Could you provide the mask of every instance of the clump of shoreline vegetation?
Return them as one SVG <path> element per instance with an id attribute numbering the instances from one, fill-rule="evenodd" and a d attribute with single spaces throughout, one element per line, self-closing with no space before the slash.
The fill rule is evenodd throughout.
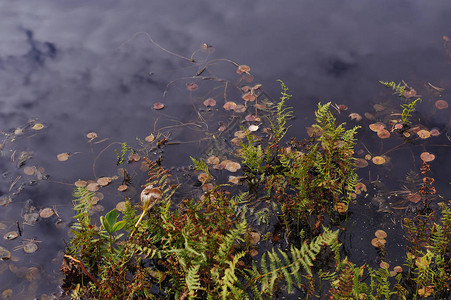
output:
<path id="1" fill-rule="evenodd" d="M 266 116 L 270 126 L 269 136 L 265 139 L 244 128 L 245 137 L 237 152 L 243 166 L 243 173 L 240 179 L 245 188 L 236 189 L 225 183 L 207 185 L 212 179 L 211 166 L 200 159 L 193 159 L 196 169 L 204 174 L 201 181 L 205 192 L 200 199 L 186 198 L 177 203 L 174 199 L 179 186 L 171 181 L 171 173 L 149 158 L 145 159 L 149 178 L 143 187 L 153 191 L 148 198 L 141 197 L 142 203 L 135 203 L 127 199 L 121 215 L 114 209 L 98 220 L 89 215 L 94 194 L 83 188 L 77 188 L 74 193 L 75 223 L 72 227 L 73 237 L 66 252 L 63 270 L 66 276 L 64 288 L 75 299 L 271 299 L 278 295 L 295 293 L 307 299 L 326 296 L 330 299 L 416 299 L 432 296 L 436 299 L 444 299 L 449 296 L 451 247 L 451 211 L 446 203 L 442 203 L 440 211 L 433 211 L 429 205 L 435 191 L 432 178 L 428 177 L 429 166 L 425 161 L 421 170 L 423 175 L 422 196 L 428 199 L 413 217 L 404 219 L 408 248 L 403 269 L 389 272 L 388 264 L 383 262 L 377 270 L 366 265 L 357 266 L 344 256 L 338 236 L 346 226 L 346 222 L 358 185 L 354 154 L 358 126 L 347 130 L 344 123 L 337 125 L 329 103 L 319 104 L 316 113 L 316 122 L 312 125 L 308 139 L 283 141 L 288 129 L 287 123 L 293 111 L 285 104 L 291 98 L 283 81 L 281 95 L 273 113 Z M 269 220 L 275 220 L 284 242 L 279 242 L 266 225 L 266 232 L 258 233 L 256 229 L 261 222 L 268 224 Z M 403 114 L 402 122 L 407 125 L 411 109 Z M 266 248 L 257 246 L 260 240 L 266 241 Z M 385 84 L 404 94 L 397 85 Z"/>

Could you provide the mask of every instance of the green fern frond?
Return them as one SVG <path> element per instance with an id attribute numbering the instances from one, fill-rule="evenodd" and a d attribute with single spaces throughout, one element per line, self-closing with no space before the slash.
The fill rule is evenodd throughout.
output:
<path id="1" fill-rule="evenodd" d="M 230 299 L 230 294 L 234 295 L 234 298 L 238 298 L 236 293 L 242 293 L 242 290 L 238 290 L 234 285 L 238 280 L 237 276 L 235 275 L 235 271 L 236 265 L 241 258 L 245 255 L 245 252 L 241 252 L 237 254 L 236 254 L 231 262 L 228 262 L 229 266 L 229 268 L 225 269 L 224 274 L 222 278 L 223 283 L 222 286 L 222 292 L 221 294 L 223 299 Z"/>
<path id="2" fill-rule="evenodd" d="M 189 292 L 189 296 L 191 297 L 195 297 L 197 292 L 201 287 L 200 281 L 200 277 L 198 273 L 200 266 L 198 265 L 193 265 L 193 266 L 189 268 L 185 278 L 185 282 Z"/>

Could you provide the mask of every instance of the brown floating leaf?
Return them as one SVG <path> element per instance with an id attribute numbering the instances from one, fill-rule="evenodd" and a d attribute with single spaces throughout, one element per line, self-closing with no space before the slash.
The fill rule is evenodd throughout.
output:
<path id="1" fill-rule="evenodd" d="M 102 177 L 97 180 L 97 184 L 101 186 L 106 186 L 111 182 L 111 178 L 109 177 Z"/>
<path id="2" fill-rule="evenodd" d="M 397 272 L 395 271 L 389 271 L 390 276 L 393 277 L 397 275 Z"/>
<path id="3" fill-rule="evenodd" d="M 160 110 L 164 108 L 166 106 L 162 103 L 159 102 L 155 103 L 154 102 L 153 108 L 156 110 Z"/>
<path id="4" fill-rule="evenodd" d="M 349 114 L 349 116 L 351 119 L 352 120 L 360 121 L 362 120 L 362 116 L 360 114 L 356 113 L 353 113 Z"/>
<path id="5" fill-rule="evenodd" d="M 258 255 L 258 251 L 256 249 L 252 249 L 249 254 L 252 256 L 250 257 L 256 257 L 254 256 Z"/>
<path id="6" fill-rule="evenodd" d="M 202 190 L 205 192 L 209 192 L 214 190 L 215 189 L 215 185 L 211 183 L 207 183 L 202 185 Z"/>
<path id="7" fill-rule="evenodd" d="M 90 132 L 85 136 L 88 138 L 92 140 L 93 139 L 97 138 L 98 136 L 96 132 Z"/>
<path id="8" fill-rule="evenodd" d="M 435 103 L 436 108 L 439 109 L 439 110 L 448 108 L 448 102 L 444 100 L 437 100 Z"/>
<path id="9" fill-rule="evenodd" d="M 54 213 L 54 210 L 51 208 L 43 208 L 45 209 L 41 210 L 40 215 L 41 218 L 47 218 L 51 217 Z"/>
<path id="10" fill-rule="evenodd" d="M 241 87 L 241 90 L 244 92 L 248 92 L 252 90 L 252 88 L 251 87 L 246 85 L 246 86 Z"/>
<path id="11" fill-rule="evenodd" d="M 249 122 L 251 122 L 255 121 L 256 117 L 254 115 L 250 114 L 249 114 L 245 116 L 245 120 Z"/>
<path id="12" fill-rule="evenodd" d="M 385 129 L 382 129 L 378 131 L 377 132 L 378 137 L 382 139 L 386 139 L 390 137 L 390 133 L 389 131 Z"/>
<path id="13" fill-rule="evenodd" d="M 246 111 L 246 107 L 243 105 L 236 105 L 233 109 L 235 112 L 240 113 L 244 112 Z"/>
<path id="14" fill-rule="evenodd" d="M 393 269 L 395 272 L 400 273 L 403 271 L 402 267 L 400 266 L 395 266 Z"/>
<path id="15" fill-rule="evenodd" d="M 430 130 L 430 135 L 433 136 L 439 136 L 440 134 L 440 133 L 439 129 L 435 128 L 434 128 Z"/>
<path id="16" fill-rule="evenodd" d="M 417 133 L 418 136 L 422 139 L 426 139 L 430 137 L 431 135 L 431 133 L 427 130 L 422 129 L 424 130 L 419 130 Z"/>
<path id="17" fill-rule="evenodd" d="M 147 142 L 153 142 L 155 140 L 155 136 L 152 134 L 151 134 L 147 136 L 146 135 L 145 140 Z"/>
<path id="18" fill-rule="evenodd" d="M 36 243 L 30 241 L 23 243 L 23 248 L 24 252 L 29 253 L 33 253 L 37 251 L 38 249 L 38 247 Z"/>
<path id="19" fill-rule="evenodd" d="M 251 69 L 248 65 L 239 65 L 236 71 L 236 73 L 240 74 L 244 73 L 248 73 Z"/>
<path id="20" fill-rule="evenodd" d="M 23 170 L 26 175 L 33 175 L 35 173 L 36 169 L 36 167 L 34 166 L 27 166 L 29 167 L 25 167 L 24 170 Z"/>
<path id="21" fill-rule="evenodd" d="M 386 161 L 387 160 L 383 157 L 381 156 L 376 156 L 372 158 L 372 162 L 377 165 L 381 165 L 385 163 Z"/>
<path id="22" fill-rule="evenodd" d="M 431 153 L 427 152 L 423 152 L 422 154 L 421 152 L 420 158 L 425 162 L 430 162 L 434 160 L 435 159 L 435 155 Z"/>
<path id="23" fill-rule="evenodd" d="M 246 101 L 251 101 L 251 102 L 256 100 L 256 96 L 251 92 L 247 92 L 249 93 L 246 93 L 242 95 L 242 99 Z"/>
<path id="24" fill-rule="evenodd" d="M 207 160 L 207 164 L 209 164 L 214 165 L 219 164 L 220 160 L 217 156 L 210 156 Z"/>
<path id="25" fill-rule="evenodd" d="M 386 241 L 385 239 L 375 238 L 373 238 L 371 242 L 372 245 L 377 248 L 383 247 L 385 245 Z"/>
<path id="26" fill-rule="evenodd" d="M 390 265 L 386 262 L 381 262 L 380 265 L 381 268 L 384 269 L 388 269 Z"/>
<path id="27" fill-rule="evenodd" d="M 376 119 L 371 113 L 365 112 L 364 115 L 368 120 L 372 120 L 371 121 Z"/>
<path id="28" fill-rule="evenodd" d="M 198 84 L 196 83 L 188 83 L 187 82 L 186 87 L 189 91 L 194 91 L 198 89 Z"/>
<path id="29" fill-rule="evenodd" d="M 126 202 L 124 201 L 120 201 L 122 202 L 117 203 L 116 208 L 118 211 L 123 212 L 125 210 L 125 206 Z"/>
<path id="30" fill-rule="evenodd" d="M 18 233 L 15 231 L 11 231 L 7 233 L 2 237 L 7 240 L 12 240 L 18 237 Z"/>
<path id="31" fill-rule="evenodd" d="M 78 180 L 73 184 L 77 187 L 81 187 L 80 188 L 88 186 L 87 185 L 87 181 L 81 180 L 80 179 Z"/>
<path id="32" fill-rule="evenodd" d="M 238 105 L 234 102 L 230 101 L 228 102 L 226 102 L 223 106 L 223 107 L 225 110 L 229 110 L 233 109 Z"/>
<path id="33" fill-rule="evenodd" d="M 70 156 L 69 153 L 61 153 L 57 155 L 58 162 L 59 161 L 67 161 Z"/>
<path id="34" fill-rule="evenodd" d="M 93 183 L 89 183 L 86 187 L 87 190 L 91 192 L 94 192 L 98 190 L 99 188 L 99 187 L 98 183 L 94 182 Z"/>
<path id="35" fill-rule="evenodd" d="M 260 233 L 256 232 L 250 232 L 249 237 L 249 241 L 251 245 L 255 245 L 260 241 L 261 235 Z"/>
<path id="36" fill-rule="evenodd" d="M 377 230 L 375 233 L 375 235 L 377 238 L 384 239 L 387 237 L 387 233 L 385 231 L 381 230 Z"/>
<path id="37" fill-rule="evenodd" d="M 240 146 L 241 145 L 241 141 L 242 141 L 240 138 L 236 137 L 232 139 L 231 142 L 232 144 L 236 146 Z"/>
<path id="38" fill-rule="evenodd" d="M 213 98 L 209 98 L 207 99 L 203 102 L 203 103 L 204 106 L 208 107 L 212 107 L 216 106 L 216 102 Z"/>
<path id="39" fill-rule="evenodd" d="M 221 163 L 222 164 L 223 164 L 225 169 L 231 172 L 235 172 L 242 167 L 241 166 L 239 163 L 228 160 L 226 160 Z"/>
<path id="40" fill-rule="evenodd" d="M 33 125 L 32 128 L 34 130 L 39 131 L 37 130 L 42 130 L 44 127 L 45 126 L 41 123 L 37 123 Z"/>
<path id="41" fill-rule="evenodd" d="M 121 192 L 127 190 L 128 188 L 128 186 L 126 185 L 121 185 L 116 189 Z"/>
<path id="42" fill-rule="evenodd" d="M 368 162 L 366 160 L 361 158 L 357 158 L 355 161 L 355 164 L 357 168 L 364 168 L 368 166 Z"/>
<path id="43" fill-rule="evenodd" d="M 365 184 L 361 182 L 359 182 L 355 187 L 355 193 L 357 194 L 361 194 L 362 192 L 366 192 L 367 190 L 367 188 Z"/>
<path id="44" fill-rule="evenodd" d="M 133 153 L 129 156 L 128 161 L 129 162 L 136 162 L 140 160 L 141 158 L 141 156 L 137 153 Z"/>
<path id="45" fill-rule="evenodd" d="M 385 129 L 385 125 L 383 123 L 377 122 L 378 123 L 373 123 L 369 125 L 369 127 L 372 131 L 377 132 L 380 130 Z"/>

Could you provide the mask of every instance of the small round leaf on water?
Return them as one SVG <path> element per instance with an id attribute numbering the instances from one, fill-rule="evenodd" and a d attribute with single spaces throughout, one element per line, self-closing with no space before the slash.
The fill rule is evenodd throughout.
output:
<path id="1" fill-rule="evenodd" d="M 147 136 L 146 135 L 145 140 L 147 142 L 153 142 L 155 140 L 155 136 L 152 134 L 151 134 Z"/>
<path id="2" fill-rule="evenodd" d="M 206 99 L 203 103 L 204 106 L 208 107 L 212 107 L 216 106 L 216 100 L 213 99 L 213 98 L 210 98 Z"/>
<path id="3" fill-rule="evenodd" d="M 95 182 L 91 182 L 93 183 L 89 183 L 86 188 L 88 191 L 93 192 L 97 191 L 99 188 L 99 184 Z"/>
<path id="4" fill-rule="evenodd" d="M 70 156 L 69 153 L 65 152 L 67 153 L 61 153 L 57 155 L 58 162 L 59 161 L 67 161 Z"/>
<path id="5" fill-rule="evenodd" d="M 162 103 L 159 102 L 155 103 L 154 102 L 153 108 L 156 110 L 160 110 L 164 108 L 166 106 Z"/>
<path id="6" fill-rule="evenodd" d="M 32 242 L 25 242 L 23 246 L 24 252 L 29 253 L 33 253 L 37 251 L 38 249 L 38 247 L 36 243 Z"/>
<path id="7" fill-rule="evenodd" d="M 15 231 L 11 231 L 7 233 L 2 237 L 7 240 L 12 240 L 18 237 L 18 233 Z"/>
<path id="8" fill-rule="evenodd" d="M 28 166 L 23 169 L 24 173 L 25 174 L 30 176 L 34 174 L 36 170 L 36 167 L 34 166 Z"/>
<path id="9" fill-rule="evenodd" d="M 85 136 L 88 138 L 92 140 L 98 137 L 97 133 L 95 132 L 90 132 Z"/>
<path id="10" fill-rule="evenodd" d="M 430 162 L 434 160 L 435 160 L 435 155 L 431 153 L 427 152 L 423 152 L 422 154 L 421 152 L 420 158 L 425 162 Z"/>
<path id="11" fill-rule="evenodd" d="M 198 84 L 196 83 L 188 83 L 187 82 L 186 87 L 189 91 L 194 91 L 198 89 Z"/>
<path id="12" fill-rule="evenodd" d="M 45 209 L 41 210 L 40 215 L 41 218 L 47 218 L 51 217 L 54 213 L 54 210 L 51 208 L 43 208 Z"/>
<path id="13" fill-rule="evenodd" d="M 123 212 L 125 210 L 125 206 L 126 202 L 124 201 L 122 201 L 116 204 L 116 208 L 119 212 Z"/>
<path id="14" fill-rule="evenodd" d="M 377 165 L 381 165 L 385 163 L 386 161 L 387 160 L 383 157 L 381 156 L 376 156 L 372 158 L 372 162 Z"/>
<path id="15" fill-rule="evenodd" d="M 444 100 L 437 100 L 435 103 L 435 107 L 440 110 L 443 109 L 449 108 L 448 107 L 448 102 L 447 102 Z"/>
<path id="16" fill-rule="evenodd" d="M 214 165 L 219 164 L 220 160 L 217 156 L 210 156 L 207 160 L 207 164 L 209 164 Z"/>
<path id="17" fill-rule="evenodd" d="M 387 233 L 385 231 L 381 230 L 377 230 L 375 233 L 375 235 L 377 238 L 384 239 L 387 237 Z"/>
<path id="18" fill-rule="evenodd" d="M 430 137 L 431 135 L 431 133 L 427 130 L 419 130 L 417 133 L 418 136 L 422 139 L 426 139 Z"/>
<path id="19" fill-rule="evenodd" d="M 111 182 L 111 178 L 109 177 L 102 177 L 97 180 L 97 184 L 101 186 L 106 186 Z"/>
<path id="20" fill-rule="evenodd" d="M 128 186 L 126 185 L 121 185 L 116 189 L 121 192 L 122 192 L 128 189 Z"/>
<path id="21" fill-rule="evenodd" d="M 248 65 L 239 65 L 236 71 L 236 73 L 240 74 L 244 73 L 248 73 L 251 69 Z"/>
<path id="22" fill-rule="evenodd" d="M 230 110 L 234 109 L 237 105 L 235 102 L 229 101 L 230 102 L 226 102 L 223 106 L 224 109 L 226 110 Z"/>
<path id="23" fill-rule="evenodd" d="M 42 130 L 44 127 L 45 126 L 41 123 L 37 123 L 33 125 L 32 128 L 34 130 L 39 131 L 37 130 Z"/>

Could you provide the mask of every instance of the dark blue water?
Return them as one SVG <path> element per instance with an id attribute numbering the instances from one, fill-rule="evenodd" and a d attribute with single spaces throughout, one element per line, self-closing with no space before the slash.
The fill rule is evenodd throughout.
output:
<path id="1" fill-rule="evenodd" d="M 61 219 L 68 225 L 71 221 L 72 183 L 78 179 L 93 179 L 94 175 L 109 176 L 115 172 L 115 153 L 107 151 L 97 163 L 95 175 L 92 170 L 93 158 L 111 141 L 124 141 L 136 146 L 136 137 L 142 138 L 153 132 L 156 120 L 162 120 L 161 126 L 174 124 L 163 120 L 171 117 L 186 123 L 197 119 L 193 106 L 202 96 L 188 93 L 184 86 L 188 80 L 177 81 L 168 87 L 168 94 L 163 99 L 163 93 L 171 80 L 196 74 L 203 59 L 227 58 L 250 66 L 256 82 L 263 84 L 265 92 L 277 99 L 279 91 L 278 79 L 283 79 L 294 96 L 291 102 L 297 116 L 290 135 L 305 137 L 304 127 L 312 123 L 314 109 L 318 101 L 344 103 L 354 112 L 363 113 L 390 94 L 377 81 L 405 81 L 420 90 L 427 82 L 446 89 L 441 96 L 449 99 L 451 60 L 444 48 L 442 36 L 451 36 L 451 5 L 445 1 L 228 1 L 224 2 L 200 1 L 193 2 L 179 1 L 79 1 L 75 2 L 37 1 L 28 3 L 4 0 L 0 4 L 0 128 L 9 134 L 34 118 L 45 125 L 44 130 L 37 132 L 27 131 L 4 149 L 1 164 L 4 175 L 1 189 L 2 195 L 9 195 L 11 183 L 19 176 L 24 187 L 7 207 L 0 207 L 0 221 L 8 227 L 0 231 L 1 235 L 15 228 L 17 219 L 21 222 L 26 203 L 30 200 L 37 209 L 58 204 Z M 56 228 L 53 221 L 40 220 L 33 226 L 24 225 L 24 238 L 40 240 L 38 252 L 26 255 L 20 250 L 11 252 L 19 261 L 0 261 L 1 290 L 13 289 L 13 297 L 24 299 L 58 291 L 59 251 L 64 250 L 68 227 Z M 13 150 L 34 152 L 33 158 L 27 161 L 28 165 L 43 166 L 51 178 L 29 186 L 29 181 L 10 159 Z M 167 166 L 187 165 L 190 155 L 201 153 L 202 147 L 195 143 L 187 146 L 168 148 L 164 159 Z M 195 56 L 199 63 L 195 64 L 163 51 L 136 32 L 147 32 L 162 47 L 187 58 L 204 43 L 214 46 L 215 52 L 210 54 L 197 52 Z M 41 280 L 29 280 L 9 270 L 11 263 L 24 268 L 35 266 L 41 270 Z M 185 128 L 171 132 L 171 140 L 182 141 L 202 138 L 201 133 Z M 218 77 L 233 78 L 236 68 L 227 63 L 219 63 L 214 68 Z M 444 130 L 450 130 L 449 111 L 431 117 L 434 125 Z M 440 166 L 449 165 L 449 148 L 437 147 L 436 175 Z M 103 143 L 91 146 L 84 135 L 91 131 L 98 132 L 99 139 L 110 138 Z M 442 179 L 437 178 L 437 189 L 448 190 L 449 170 L 443 170 Z M 56 160 L 56 155 L 63 152 L 81 152 L 63 163 Z M 2 239 L 0 245 L 9 249 L 19 245 L 21 240 L 6 241 Z M 164 102 L 166 107 L 161 113 L 151 109 L 155 102 Z M 427 111 L 436 99 L 430 97 L 422 105 Z M 199 88 L 210 89 L 214 84 L 202 82 Z M 144 177 L 136 176 L 136 187 L 143 183 Z M 410 168 L 408 161 L 403 170 L 392 168 L 402 174 Z M 439 144 L 450 142 L 442 135 Z M 380 145 L 375 142 L 373 151 L 377 153 Z M 118 197 L 113 190 L 110 197 Z"/>

